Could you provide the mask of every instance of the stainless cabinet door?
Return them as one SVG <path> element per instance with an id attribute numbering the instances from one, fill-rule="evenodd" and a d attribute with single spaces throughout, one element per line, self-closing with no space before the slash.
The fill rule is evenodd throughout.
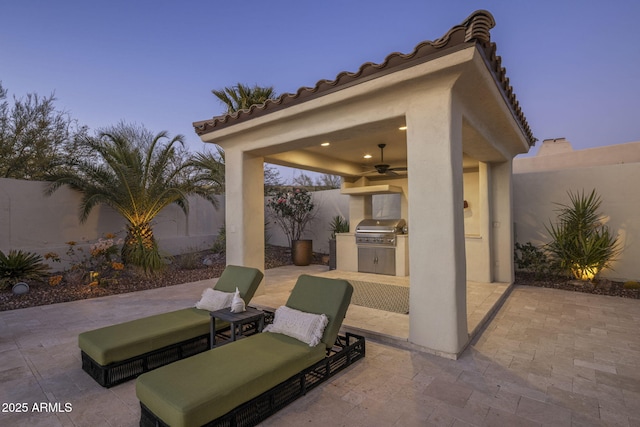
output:
<path id="1" fill-rule="evenodd" d="M 376 266 L 375 262 L 376 256 L 376 247 L 358 247 L 358 271 L 365 273 L 376 273 Z"/>
<path id="2" fill-rule="evenodd" d="M 376 273 L 380 274 L 389 275 L 395 275 L 396 271 L 395 256 L 395 248 L 377 248 L 376 253 Z"/>
<path id="3" fill-rule="evenodd" d="M 395 258 L 395 248 L 377 247 L 358 247 L 358 272 L 391 275 L 395 275 L 396 271 Z"/>

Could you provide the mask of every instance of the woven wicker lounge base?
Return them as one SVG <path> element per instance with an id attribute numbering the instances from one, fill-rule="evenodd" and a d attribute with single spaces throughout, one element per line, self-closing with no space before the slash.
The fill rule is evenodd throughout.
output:
<path id="1" fill-rule="evenodd" d="M 259 396 L 243 404 L 217 419 L 205 424 L 206 427 L 237 427 L 254 426 L 275 413 L 339 372 L 365 356 L 365 341 L 364 337 L 348 333 L 344 336 L 338 336 L 336 344 L 326 358 L 281 383 Z M 141 402 L 141 412 L 140 427 L 168 427 L 168 425 L 158 418 L 147 408 Z"/>
<path id="2" fill-rule="evenodd" d="M 187 340 L 150 352 L 125 360 L 117 362 L 104 366 L 97 363 L 83 351 L 81 351 L 82 363 L 82 369 L 86 372 L 101 385 L 108 388 L 127 381 L 149 371 L 184 358 L 189 357 L 209 349 L 210 347 L 210 340 L 209 333 Z"/>

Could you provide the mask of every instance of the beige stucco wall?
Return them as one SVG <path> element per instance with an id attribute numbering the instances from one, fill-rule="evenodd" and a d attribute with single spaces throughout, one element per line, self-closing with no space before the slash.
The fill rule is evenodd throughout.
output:
<path id="1" fill-rule="evenodd" d="M 105 206 L 97 206 L 84 224 L 80 224 L 78 217 L 80 195 L 66 188 L 62 188 L 48 198 L 43 195 L 45 183 L 0 178 L 0 250 L 21 249 L 43 254 L 52 251 L 61 254 L 68 250 L 65 242 L 75 241 L 82 245 L 88 245 L 107 233 L 117 233 L 121 238 L 124 234 L 125 223 L 115 211 Z M 224 221 L 225 210 L 224 197 L 219 197 L 219 210 L 214 209 L 210 203 L 199 197 L 191 197 L 188 218 L 175 205 L 165 209 L 154 221 L 154 231 L 162 250 L 171 255 L 210 247 Z M 329 226 L 334 216 L 340 215 L 348 219 L 350 196 L 341 194 L 338 189 L 312 193 L 317 212 L 304 237 L 312 239 L 314 251 L 328 254 Z M 469 207 L 465 212 L 465 230 L 472 235 L 467 237 L 467 261 L 473 274 L 476 257 L 483 249 L 478 245 L 479 233 L 478 229 L 479 215 L 478 172 L 464 173 L 465 198 L 469 203 Z M 372 214 L 374 218 L 406 218 L 407 204 L 406 197 L 400 194 L 385 194 L 372 197 Z M 271 224 L 267 232 L 270 245 L 287 246 L 286 236 L 275 224 Z M 389 181 L 406 189 L 407 179 Z M 356 225 L 352 223 L 352 232 Z"/>
<path id="2" fill-rule="evenodd" d="M 42 254 L 53 251 L 62 254 L 68 249 L 66 242 L 73 241 L 86 246 L 108 233 L 114 233 L 123 238 L 126 223 L 117 213 L 107 206 L 99 206 L 94 209 L 85 223 L 79 223 L 79 212 L 80 194 L 63 187 L 49 197 L 43 196 L 44 182 L 7 179 L 0 179 L 0 250 L 6 252 L 12 249 L 21 249 Z M 189 197 L 189 216 L 185 216 L 177 206 L 170 206 L 161 212 L 154 221 L 154 232 L 162 251 L 169 254 L 178 254 L 212 247 L 219 229 L 224 224 L 225 210 L 225 200 L 223 196 L 218 196 L 219 208 L 215 209 L 209 202 L 199 197 Z M 329 227 L 331 219 L 338 214 L 348 218 L 348 196 L 341 195 L 339 190 L 328 190 L 313 193 L 313 200 L 317 207 L 317 214 L 304 237 L 313 239 L 314 252 L 328 253 Z M 275 224 L 268 229 L 271 244 L 287 246 L 286 236 Z M 379 199 L 377 209 L 382 212 L 393 210 L 393 206 Z"/>
<path id="3" fill-rule="evenodd" d="M 635 183 L 640 182 L 640 162 L 621 163 L 620 159 L 633 159 L 640 142 L 596 149 L 575 151 L 573 156 L 562 154 L 566 168 L 562 170 L 544 170 L 550 168 L 541 166 L 541 172 L 525 172 L 531 169 L 527 162 L 539 162 L 538 157 L 514 159 L 514 221 L 516 241 L 540 245 L 549 241 L 544 225 L 555 218 L 554 202 L 564 203 L 568 201 L 567 192 L 596 189 L 603 200 L 601 211 L 609 217 L 609 226 L 618 232 L 624 245 L 624 251 L 612 270 L 602 273 L 607 278 L 640 280 L 640 214 L 640 194 Z M 44 253 L 50 251 L 65 252 L 67 241 L 90 242 L 106 233 L 123 232 L 125 224 L 118 215 L 108 207 L 96 207 L 85 224 L 78 223 L 78 211 L 79 195 L 64 187 L 49 198 L 42 194 L 44 183 L 0 178 L 0 250 L 21 249 Z M 190 200 L 191 207 L 188 219 L 176 206 L 168 207 L 156 220 L 155 231 L 162 250 L 172 254 L 210 247 L 224 221 L 224 197 L 219 197 L 220 207 L 216 211 L 206 200 L 196 197 Z M 470 203 L 464 218 L 466 241 L 467 274 L 471 280 L 485 268 L 482 258 L 487 237 L 480 227 L 479 172 L 473 171 L 464 173 L 464 198 Z M 349 216 L 349 196 L 341 195 L 339 189 L 313 193 L 314 200 L 318 206 L 318 213 L 306 236 L 314 240 L 314 251 L 328 254 L 329 223 L 334 215 Z M 374 197 L 373 210 L 381 217 L 402 217 L 397 195 Z M 286 246 L 286 239 L 279 229 L 273 225 L 269 231 L 271 244 Z M 600 162 L 611 163 L 599 166 L 581 167 L 582 162 L 594 163 L 598 157 Z M 622 154 L 614 158 L 600 156 L 604 151 Z M 558 162 L 548 155 L 548 163 L 552 165 Z M 577 167 L 571 158 L 579 160 Z"/>
<path id="4" fill-rule="evenodd" d="M 529 157 L 515 158 L 513 162 L 514 173 L 550 171 L 572 168 L 581 168 L 593 166 L 635 163 L 640 163 L 640 141 L 579 150 L 573 150 L 570 142 L 564 138 L 544 140 L 535 157 Z"/>
<path id="5" fill-rule="evenodd" d="M 640 152 L 640 143 L 631 143 L 545 156 L 518 159 L 514 160 L 514 221 L 516 241 L 522 243 L 531 242 L 537 246 L 551 241 L 544 226 L 557 217 L 555 203 L 569 204 L 568 192 L 589 192 L 594 188 L 603 200 L 599 211 L 605 215 L 609 228 L 618 234 L 623 250 L 618 260 L 613 263 L 613 270 L 603 271 L 602 276 L 617 280 L 640 280 L 640 218 L 640 191 L 637 186 L 640 181 L 640 161 L 636 160 Z M 532 164 L 538 168 L 539 172 L 533 172 Z"/>
<path id="6" fill-rule="evenodd" d="M 302 238 L 313 240 L 313 251 L 326 254 L 329 253 L 330 224 L 333 218 L 338 215 L 348 219 L 349 213 L 349 197 L 341 194 L 339 189 L 314 192 L 312 194 L 312 199 L 316 209 L 314 217 Z M 267 243 L 279 246 L 288 246 L 288 241 L 286 236 L 276 223 L 269 221 L 267 233 L 269 238 Z M 268 199 L 269 198 L 265 198 L 265 203 Z"/>
<path id="7" fill-rule="evenodd" d="M 67 188 L 62 188 L 47 198 L 43 193 L 46 184 L 42 182 L 7 179 L 0 179 L 0 250 L 6 252 L 12 249 L 21 249 L 42 254 L 52 251 L 62 255 L 68 247 L 64 242 L 73 241 L 86 246 L 108 233 L 115 233 L 120 237 L 124 237 L 125 223 L 119 215 L 109 207 L 99 206 L 92 211 L 85 223 L 79 223 L 79 210 L 80 194 Z M 224 197 L 219 197 L 220 207 L 217 211 L 209 202 L 199 197 L 189 197 L 190 208 L 188 217 L 176 206 L 170 206 L 161 212 L 154 221 L 154 232 L 162 251 L 169 254 L 181 253 L 193 249 L 210 248 L 223 221 L 224 209 Z"/>

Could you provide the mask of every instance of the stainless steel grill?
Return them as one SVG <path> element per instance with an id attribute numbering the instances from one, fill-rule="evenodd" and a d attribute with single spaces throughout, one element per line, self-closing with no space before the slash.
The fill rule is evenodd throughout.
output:
<path id="1" fill-rule="evenodd" d="M 395 246 L 397 241 L 396 235 L 406 233 L 406 221 L 403 219 L 364 219 L 357 225 L 355 237 L 357 245 L 362 245 Z"/>
<path id="2" fill-rule="evenodd" d="M 397 235 L 406 232 L 406 221 L 402 219 L 391 219 L 387 220 L 365 219 L 358 224 L 356 228 L 356 242 L 358 249 L 358 272 L 392 275 L 396 275 L 396 251 Z"/>

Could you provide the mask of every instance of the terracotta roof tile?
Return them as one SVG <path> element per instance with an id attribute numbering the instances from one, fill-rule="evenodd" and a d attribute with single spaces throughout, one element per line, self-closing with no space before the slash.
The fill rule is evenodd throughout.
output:
<path id="1" fill-rule="evenodd" d="M 501 57 L 496 55 L 496 44 L 490 41 L 490 31 L 495 25 L 495 20 L 489 11 L 480 10 L 475 12 L 459 25 L 453 27 L 442 37 L 434 41 L 425 41 L 417 45 L 412 52 L 406 54 L 395 52 L 388 55 L 382 63 L 366 62 L 355 72 L 340 72 L 334 80 L 320 80 L 312 87 L 302 87 L 295 93 L 285 93 L 274 99 L 269 99 L 265 103 L 232 113 L 193 123 L 196 133 L 202 135 L 257 117 L 331 93 L 359 83 L 413 66 L 440 57 L 446 50 L 474 43 L 484 55 L 485 59 L 515 118 L 531 146 L 536 142 L 507 77 L 505 68 L 501 64 Z"/>

